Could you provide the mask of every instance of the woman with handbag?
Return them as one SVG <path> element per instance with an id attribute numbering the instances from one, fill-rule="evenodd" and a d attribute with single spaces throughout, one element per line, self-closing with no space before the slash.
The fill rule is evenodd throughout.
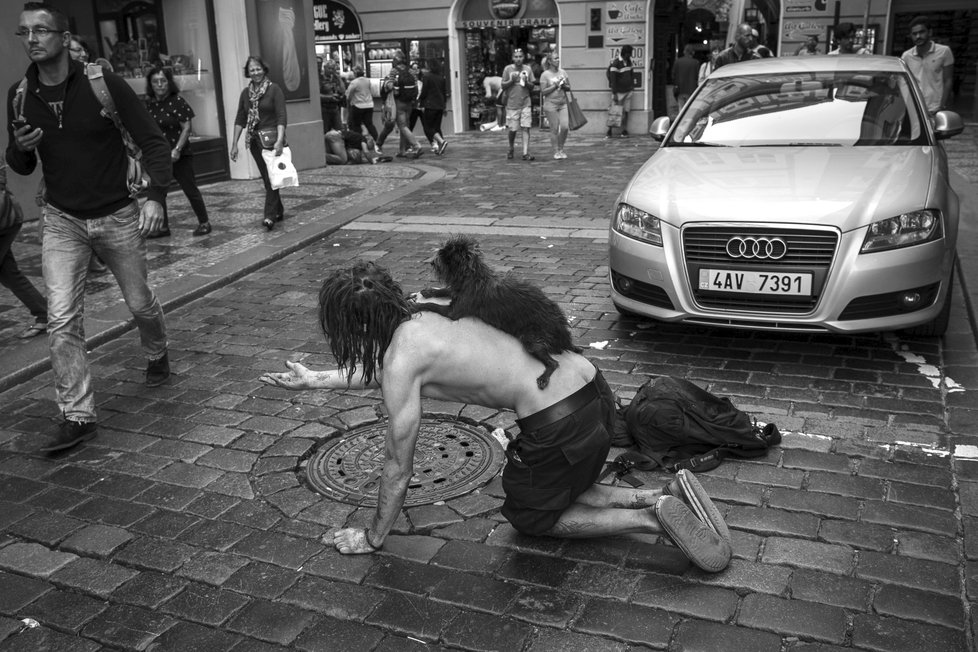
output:
<path id="1" fill-rule="evenodd" d="M 23 220 L 22 210 L 6 187 L 6 163 L 0 158 L 0 283 L 14 294 L 30 312 L 35 321 L 22 333 L 18 335 L 19 339 L 26 339 L 41 335 L 46 332 L 48 320 L 46 300 L 23 273 L 19 269 L 11 247 L 22 226 Z"/>
<path id="2" fill-rule="evenodd" d="M 567 73 L 560 68 L 560 58 L 555 51 L 547 57 L 546 69 L 542 74 L 540 80 L 540 86 L 543 99 L 543 110 L 548 120 L 550 132 L 550 139 L 553 151 L 553 158 L 559 160 L 568 158 L 563 149 L 569 131 L 567 106 L 568 102 L 567 93 L 570 89 Z"/>
<path id="3" fill-rule="evenodd" d="M 248 56 L 244 69 L 245 75 L 251 82 L 243 89 L 239 101 L 230 153 L 231 160 L 236 161 L 238 154 L 238 141 L 243 130 L 246 134 L 246 143 L 259 170 L 265 190 L 264 215 L 262 223 L 267 230 L 272 230 L 275 223 L 284 219 L 284 210 L 279 191 L 271 186 L 266 163 L 262 155 L 263 149 L 273 150 L 276 156 L 281 156 L 285 145 L 285 134 L 287 122 L 285 96 L 281 88 L 267 78 L 268 67 L 259 56 Z"/>
<path id="4" fill-rule="evenodd" d="M 191 121 L 195 114 L 192 108 L 181 96 L 169 68 L 153 67 L 146 76 L 147 110 L 160 127 L 171 147 L 171 159 L 174 179 L 178 182 L 198 220 L 198 224 L 193 233 L 195 237 L 209 234 L 212 230 L 202 195 L 197 185 L 193 165 L 192 149 L 189 142 L 191 127 Z M 160 230 L 147 236 L 149 238 L 170 236 L 167 207 L 165 199 L 163 205 L 164 221 Z"/>

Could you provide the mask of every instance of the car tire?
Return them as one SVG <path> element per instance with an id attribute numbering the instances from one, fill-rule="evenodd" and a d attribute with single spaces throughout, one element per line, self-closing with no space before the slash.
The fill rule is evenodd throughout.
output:
<path id="1" fill-rule="evenodd" d="M 934 337 L 939 337 L 945 334 L 948 327 L 951 307 L 955 273 L 952 267 L 952 272 L 949 277 L 948 288 L 944 302 L 940 311 L 936 317 L 930 322 L 914 327 L 905 330 L 906 333 L 913 336 Z"/>

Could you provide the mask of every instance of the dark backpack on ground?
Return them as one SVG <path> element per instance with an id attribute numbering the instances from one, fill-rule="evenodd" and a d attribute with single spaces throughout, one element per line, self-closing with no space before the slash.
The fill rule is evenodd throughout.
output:
<path id="1" fill-rule="evenodd" d="M 418 91 L 417 80 L 411 71 L 405 66 L 401 66 L 396 70 L 393 90 L 395 99 L 401 102 L 412 102 L 416 100 L 418 96 Z"/>
<path id="2" fill-rule="evenodd" d="M 649 381 L 640 388 L 631 403 L 619 412 L 625 424 L 625 431 L 639 451 L 626 454 L 634 467 L 640 470 L 652 470 L 659 467 L 672 473 L 684 468 L 699 472 L 714 469 L 727 457 L 751 458 L 765 455 L 770 447 L 781 443 L 781 435 L 774 423 L 759 427 L 745 412 L 736 408 L 728 398 L 720 398 L 684 379 L 662 376 Z"/>

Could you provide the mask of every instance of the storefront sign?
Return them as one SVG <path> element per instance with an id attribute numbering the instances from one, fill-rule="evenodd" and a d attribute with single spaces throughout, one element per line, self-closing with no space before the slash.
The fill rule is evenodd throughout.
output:
<path id="1" fill-rule="evenodd" d="M 637 22 L 644 23 L 646 19 L 646 2 L 607 2 L 606 13 L 607 22 L 621 22 L 626 23 Z"/>
<path id="2" fill-rule="evenodd" d="M 606 43 L 610 45 L 619 45 L 644 43 L 645 37 L 645 23 L 612 23 L 606 25 L 605 34 Z"/>
<path id="3" fill-rule="evenodd" d="M 644 45 L 633 46 L 632 59 L 634 69 L 642 69 L 645 59 L 645 49 Z M 609 62 L 620 56 L 621 52 L 621 47 L 609 47 L 607 49 Z"/>
<path id="4" fill-rule="evenodd" d="M 353 10 L 334 0 L 314 0 L 313 7 L 314 29 L 316 43 L 333 43 L 357 41 L 363 41 L 362 30 L 358 16 Z"/>
<path id="5" fill-rule="evenodd" d="M 521 19 L 494 19 L 472 20 L 457 21 L 456 26 L 461 29 L 472 29 L 506 27 L 549 27 L 558 25 L 556 18 L 523 18 Z"/>
<path id="6" fill-rule="evenodd" d="M 784 13 L 785 17 L 803 15 L 807 16 L 816 15 L 831 15 L 828 0 L 784 0 Z"/>
<path id="7" fill-rule="evenodd" d="M 554 0 L 468 0 L 459 15 L 455 26 L 460 29 L 472 29 L 514 27 L 552 27 L 558 25 L 558 14 Z"/>

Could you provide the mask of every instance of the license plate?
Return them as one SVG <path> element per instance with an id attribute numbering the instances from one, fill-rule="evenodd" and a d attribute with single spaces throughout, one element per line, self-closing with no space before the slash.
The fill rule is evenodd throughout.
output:
<path id="1" fill-rule="evenodd" d="M 778 295 L 791 296 L 811 296 L 812 274 L 808 273 L 779 273 L 709 269 L 699 269 L 699 289 L 712 291 L 723 292 Z"/>

